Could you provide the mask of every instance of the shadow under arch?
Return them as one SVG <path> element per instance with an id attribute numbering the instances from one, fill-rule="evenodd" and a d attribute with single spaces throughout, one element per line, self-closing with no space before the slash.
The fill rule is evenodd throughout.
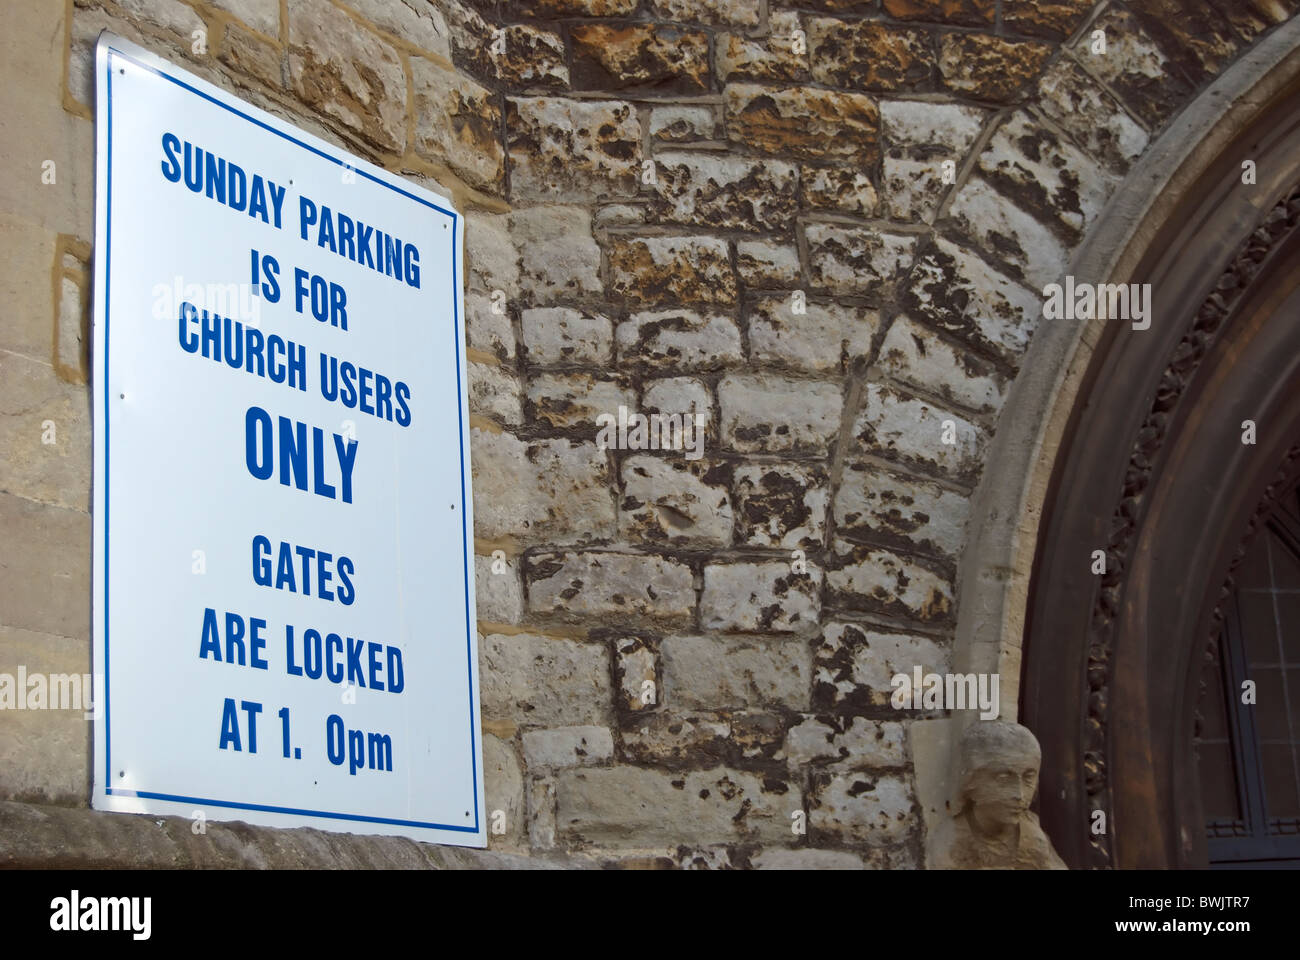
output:
<path id="1" fill-rule="evenodd" d="M 1041 321 L 1001 417 L 978 493 L 961 571 L 956 669 L 1003 675 L 1003 716 L 1016 716 L 1037 735 L 1044 751 L 1039 806 L 1043 825 L 1069 866 L 1170 867 L 1205 863 L 1204 828 L 1190 742 L 1201 661 L 1228 566 L 1258 500 L 1300 431 L 1300 236 L 1288 225 L 1285 199 L 1300 178 L 1300 22 L 1290 21 L 1268 36 L 1193 100 L 1130 172 L 1068 269 L 1082 283 L 1150 283 L 1153 307 L 1151 328 L 1137 332 L 1125 321 Z M 1243 419 L 1259 424 L 1256 446 L 1240 443 Z M 1093 550 L 1107 553 L 1106 577 L 1090 572 Z M 1245 158 L 1255 161 L 1257 184 L 1241 183 Z M 1091 832 L 1095 809 L 1106 814 L 1106 833 Z"/>

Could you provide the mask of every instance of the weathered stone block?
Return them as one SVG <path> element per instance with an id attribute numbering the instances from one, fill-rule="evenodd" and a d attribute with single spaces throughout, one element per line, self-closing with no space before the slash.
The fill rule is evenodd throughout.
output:
<path id="1" fill-rule="evenodd" d="M 517 624 L 523 617 L 523 601 L 518 558 L 505 556 L 503 552 L 500 556 L 475 555 L 475 584 L 477 613 L 478 619 L 490 623 Z"/>
<path id="2" fill-rule="evenodd" d="M 832 761 L 837 768 L 855 769 L 903 766 L 908 763 L 907 734 L 906 724 L 900 722 L 872 720 L 862 717 L 843 717 L 826 715 L 807 717 L 788 732 L 785 750 L 792 772 L 810 763 Z"/>
<path id="3" fill-rule="evenodd" d="M 467 339 L 469 347 L 492 355 L 502 362 L 513 360 L 516 352 L 515 338 L 509 315 L 504 312 L 496 313 L 490 298 L 482 294 L 466 293 L 465 298 Z"/>
<path id="4" fill-rule="evenodd" d="M 801 169 L 801 196 L 804 203 L 812 209 L 840 211 L 868 217 L 876 215 L 878 205 L 877 192 L 869 174 L 855 167 L 815 167 L 804 165 Z"/>
<path id="5" fill-rule="evenodd" d="M 90 604 L 82 601 L 91 596 L 91 526 L 89 514 L 82 512 L 34 502 L 0 491 L 0 530 L 4 530 L 5 546 L 0 552 L 0 607 L 5 625 L 30 631 L 67 637 L 88 638 L 90 634 Z"/>
<path id="6" fill-rule="evenodd" d="M 736 374 L 725 377 L 718 385 L 722 439 L 725 445 L 741 452 L 797 452 L 827 455 L 838 434 L 843 403 L 841 388 L 838 383 L 792 379 L 771 374 Z"/>
<path id="7" fill-rule="evenodd" d="M 524 781 L 512 744 L 486 732 L 482 737 L 485 804 L 490 816 L 497 810 L 504 812 L 505 834 L 494 834 L 489 831 L 489 846 L 522 846 L 526 816 Z"/>
<path id="8" fill-rule="evenodd" d="M 628 758 L 634 762 L 676 767 L 704 764 L 711 765 L 726 762 L 731 748 L 732 727 L 722 714 L 702 711 L 675 711 L 670 708 L 663 712 L 638 716 L 632 725 L 622 730 L 622 741 Z"/>
<path id="9" fill-rule="evenodd" d="M 530 0 L 530 2 L 517 5 L 518 12 L 521 16 L 548 19 L 573 16 L 582 17 L 607 17 L 628 15 L 635 11 L 641 0 Z"/>
<path id="10" fill-rule="evenodd" d="M 903 556 L 881 548 L 854 544 L 836 537 L 832 545 L 833 556 L 827 563 L 826 581 L 829 595 L 837 603 L 847 608 L 868 611 L 921 622 L 944 622 L 952 619 L 954 611 L 954 590 L 950 576 L 928 561 Z"/>
<path id="11" fill-rule="evenodd" d="M 714 139 L 717 117 L 713 107 L 706 105 L 698 106 L 671 104 L 656 107 L 650 112 L 649 133 L 651 139 L 667 143 L 676 143 Z"/>
<path id="12" fill-rule="evenodd" d="M 413 0 L 347 0 L 349 6 L 375 25 L 396 37 L 421 49 L 451 59 L 450 29 L 442 13 L 436 5 Z M 278 32 L 278 14 L 277 10 L 277 29 L 266 31 L 273 36 Z"/>
<path id="13" fill-rule="evenodd" d="M 737 244 L 736 267 L 739 277 L 747 286 L 760 288 L 787 287 L 797 285 L 800 279 L 801 269 L 798 251 L 794 245 L 784 244 L 763 240 L 739 240 Z"/>
<path id="14" fill-rule="evenodd" d="M 525 732 L 522 737 L 524 756 L 529 771 L 556 769 L 600 763 L 613 757 L 614 747 L 611 732 L 606 726 L 570 726 Z"/>
<path id="15" fill-rule="evenodd" d="M 652 0 L 651 7 L 657 16 L 668 20 L 703 23 L 713 25 L 730 25 L 754 27 L 759 24 L 760 7 L 749 0 Z"/>
<path id="16" fill-rule="evenodd" d="M 582 311 L 565 307 L 524 309 L 521 314 L 521 322 L 523 342 L 529 362 L 537 364 L 554 364 L 587 363 L 599 365 L 609 364 L 612 357 L 612 323 L 607 317 L 597 314 L 589 315 Z"/>
<path id="17" fill-rule="evenodd" d="M 1092 24 L 1092 28 L 1078 39 L 1071 49 L 1075 56 L 1086 69 L 1105 83 L 1150 127 L 1158 126 L 1174 112 L 1191 91 L 1188 84 L 1136 18 L 1121 8 L 1111 7 Z M 1093 52 L 1094 42 L 1092 35 L 1097 30 L 1103 30 L 1106 40 L 1105 52 Z"/>
<path id="18" fill-rule="evenodd" d="M 248 26 L 272 38 L 278 38 L 280 33 L 280 9 L 278 0 L 209 0 L 211 6 L 228 12 Z"/>
<path id="19" fill-rule="evenodd" d="M 1054 50 L 1052 45 L 1035 41 L 1011 41 L 988 35 L 948 33 L 942 36 L 940 43 L 939 70 L 945 84 L 957 93 L 967 93 L 979 99 L 997 102 L 1014 102 L 1022 96 L 1031 79 L 1037 75 Z"/>
<path id="20" fill-rule="evenodd" d="M 558 835 L 578 844 L 647 846 L 746 841 L 783 842 L 789 835 L 790 812 L 801 808 L 803 802 L 799 787 L 781 780 L 733 770 L 690 771 L 676 774 L 633 767 L 619 767 L 563 770 L 556 775 Z"/>
<path id="21" fill-rule="evenodd" d="M 1058 223 L 1071 238 L 1077 240 L 1099 214 L 1115 181 L 1090 158 L 1073 146 L 1057 137 L 1052 131 L 1023 111 L 1019 111 L 999 127 L 978 159 L 977 165 L 986 179 L 1003 194 L 1044 221 Z"/>
<path id="22" fill-rule="evenodd" d="M 570 35 L 573 47 L 572 83 L 575 89 L 634 90 L 640 92 L 694 94 L 706 92 L 710 84 L 708 34 L 666 24 L 665 23 L 582 23 L 571 28 Z"/>
<path id="23" fill-rule="evenodd" d="M 811 677 L 811 649 L 801 640 L 759 640 L 688 636 L 665 638 L 661 644 L 664 666 L 665 699 L 672 708 L 721 710 L 765 706 L 797 710 L 806 709 L 809 702 Z"/>
<path id="24" fill-rule="evenodd" d="M 492 93 L 472 80 L 421 58 L 411 58 L 416 118 L 416 149 L 422 156 L 444 162 L 472 185 L 498 193 L 504 186 L 505 153 L 500 141 L 500 110 Z"/>
<path id="25" fill-rule="evenodd" d="M 555 798 L 554 781 L 550 777 L 530 778 L 527 784 L 528 806 L 528 833 L 529 843 L 532 849 L 544 851 L 553 849 L 556 843 Z"/>
<path id="26" fill-rule="evenodd" d="M 761 362 L 774 362 L 814 372 L 847 372 L 854 363 L 867 357 L 880 323 L 879 312 L 871 308 L 842 306 L 833 302 L 805 302 L 803 314 L 794 313 L 790 296 L 754 298 L 749 307 L 749 335 L 751 359 Z"/>
<path id="27" fill-rule="evenodd" d="M 503 424 L 514 426 L 523 422 L 518 379 L 507 369 L 491 364 L 471 362 L 468 366 L 470 412 L 491 418 Z"/>
<path id="28" fill-rule="evenodd" d="M 294 93 L 307 105 L 339 121 L 386 152 L 401 153 L 405 147 L 406 103 L 406 76 L 396 51 L 376 34 L 361 27 L 341 9 L 324 0 L 288 0 L 290 78 Z"/>
<path id="29" fill-rule="evenodd" d="M 712 563 L 705 565 L 703 589 L 700 600 L 701 625 L 710 630 L 761 632 L 783 632 L 798 631 L 816 623 L 820 612 L 821 570 L 810 566 L 806 573 L 794 574 L 791 562 L 783 561 Z"/>
<path id="30" fill-rule="evenodd" d="M 905 840 L 921 822 L 909 781 L 903 777 L 890 775 L 870 776 L 860 772 L 818 776 L 809 805 L 809 824 L 817 834 L 825 834 L 843 841 L 885 844 Z"/>
<path id="31" fill-rule="evenodd" d="M 1135 0 L 1131 7 L 1161 46 L 1175 55 L 1175 63 L 1196 83 L 1203 82 L 1218 74 L 1236 55 L 1243 43 L 1243 37 L 1253 41 L 1255 35 L 1287 15 L 1280 3 L 1250 3 L 1228 0 L 1218 4 L 1189 3 L 1182 0 Z M 1236 12 L 1231 23 L 1225 13 L 1235 8 Z M 1269 10 L 1272 15 L 1266 18 L 1258 15 Z M 1240 38 L 1234 26 L 1244 33 Z"/>
<path id="32" fill-rule="evenodd" d="M 741 464 L 735 468 L 733 481 L 737 539 L 738 543 L 751 546 L 810 550 L 821 546 L 824 534 L 826 506 L 829 495 L 827 474 L 822 467 L 788 463 L 765 463 Z"/>
<path id="33" fill-rule="evenodd" d="M 16 352 L 0 352 L 0 448 L 4 453 L 1 483 L 5 491 L 31 500 L 85 512 L 90 509 L 92 440 L 91 394 L 85 385 L 69 384 L 58 378 L 50 365 Z M 45 292 L 49 298 L 48 282 Z"/>
<path id="34" fill-rule="evenodd" d="M 1038 86 L 1040 108 L 1095 157 L 1121 175 L 1146 147 L 1149 140 L 1147 133 L 1126 113 L 1117 100 L 1105 90 L 1072 59 L 1062 58 L 1045 72 Z"/>
<path id="35" fill-rule="evenodd" d="M 814 652 L 813 709 L 839 714 L 856 712 L 889 705 L 892 694 L 891 678 L 900 673 L 912 675 L 916 666 L 922 667 L 924 673 L 943 673 L 948 669 L 949 657 L 947 649 L 928 637 L 898 633 L 884 633 L 863 624 L 836 622 L 825 625 L 821 644 Z"/>
<path id="36" fill-rule="evenodd" d="M 910 263 L 916 243 L 916 236 L 885 233 L 878 230 L 830 223 L 808 223 L 803 227 L 808 246 L 809 276 L 813 286 L 828 288 L 834 294 L 852 295 L 878 292 L 882 285 L 892 282 L 900 269 Z"/>
<path id="37" fill-rule="evenodd" d="M 530 610 L 539 613 L 569 613 L 587 615 L 620 615 L 677 620 L 687 617 L 695 606 L 694 576 L 686 564 L 669 559 L 646 555 L 593 552 L 589 553 L 541 554 L 530 557 L 526 568 Z"/>
<path id="38" fill-rule="evenodd" d="M 883 385 L 869 382 L 866 389 L 862 409 L 854 423 L 853 432 L 861 451 L 899 462 L 910 467 L 945 474 L 959 482 L 973 486 L 980 471 L 980 431 L 976 426 L 958 415 Z"/>
<path id="39" fill-rule="evenodd" d="M 751 860 L 753 868 L 761 870 L 861 870 L 866 868 L 861 857 L 851 853 L 841 851 L 806 848 L 785 849 L 776 847 L 766 847 Z"/>
<path id="40" fill-rule="evenodd" d="M 943 159 L 926 160 L 920 161 L 886 155 L 882 167 L 882 189 L 891 219 L 916 223 L 931 223 L 943 199 L 950 188 L 944 181 Z"/>
<path id="41" fill-rule="evenodd" d="M 977 137 L 984 120 L 984 111 L 960 104 L 926 101 L 898 100 L 881 100 L 880 105 L 882 135 L 886 145 L 899 151 L 894 155 L 920 159 L 931 158 L 941 154 L 957 161 L 958 165 Z"/>
<path id="42" fill-rule="evenodd" d="M 691 377 L 674 377 L 646 382 L 642 397 L 642 412 L 657 412 L 686 415 L 703 412 L 706 416 L 706 435 L 711 434 L 713 418 L 713 400 L 708 386 L 704 381 Z"/>
<path id="43" fill-rule="evenodd" d="M 655 197 L 650 210 L 655 217 L 670 222 L 729 229 L 788 230 L 797 211 L 797 172 L 794 166 L 774 160 L 756 160 L 740 156 L 707 154 L 696 151 L 665 151 L 656 155 Z"/>
<path id="44" fill-rule="evenodd" d="M 915 92 L 930 89 L 935 63 L 928 32 L 870 20 L 848 22 L 829 18 L 810 18 L 808 22 L 809 59 L 814 79 L 832 86 L 855 89 Z"/>
<path id="45" fill-rule="evenodd" d="M 763 152 L 790 156 L 794 159 L 817 162 L 841 160 L 867 167 L 874 163 L 879 147 L 879 114 L 875 101 L 866 95 L 806 87 L 775 88 L 746 84 L 728 84 L 725 91 L 728 139 Z"/>
<path id="46" fill-rule="evenodd" d="M 793 81 L 806 78 L 808 73 L 808 56 L 806 39 L 800 52 L 795 52 L 795 31 L 802 29 L 799 16 L 795 11 L 769 10 L 769 34 L 764 37 L 752 37 L 733 32 L 718 34 L 715 40 L 718 79 L 724 82 L 741 80 L 758 81 Z"/>
<path id="47" fill-rule="evenodd" d="M 1002 22 L 1005 27 L 1017 33 L 1063 40 L 1072 34 L 1082 20 L 1095 5 L 1093 0 L 1002 0 Z"/>
<path id="48" fill-rule="evenodd" d="M 1013 365 L 1017 366 L 1042 313 L 1043 301 L 1039 295 L 995 271 L 980 258 L 941 238 L 914 266 L 909 288 L 902 292 L 902 303 L 910 314 L 983 349 L 989 350 Z"/>
<path id="49" fill-rule="evenodd" d="M 278 47 L 232 22 L 227 24 L 222 39 L 219 60 L 230 69 L 254 78 L 271 87 L 279 88 L 281 84 L 281 55 Z"/>
<path id="50" fill-rule="evenodd" d="M 493 57 L 497 78 L 511 87 L 564 87 L 569 85 L 570 77 L 564 42 L 558 34 L 522 24 L 513 24 L 502 27 L 505 51 L 504 55 Z"/>
<path id="51" fill-rule="evenodd" d="M 617 237 L 611 238 L 608 255 L 611 274 L 610 289 L 613 294 L 634 303 L 653 305 L 672 301 L 723 304 L 734 303 L 737 295 L 736 280 L 731 265 L 728 242 L 710 237 Z"/>
<path id="52" fill-rule="evenodd" d="M 505 635 L 495 634 L 480 639 L 480 682 L 483 714 L 496 719 L 508 719 L 531 727 L 606 723 L 611 709 L 611 687 L 607 649 L 601 644 L 531 634 Z"/>
<path id="53" fill-rule="evenodd" d="M 978 26 L 994 24 L 996 8 L 995 0 L 883 0 L 885 12 L 892 17 L 905 20 L 923 20 L 950 25 Z"/>
<path id="54" fill-rule="evenodd" d="M 618 639 L 614 643 L 614 664 L 615 668 L 617 704 L 627 711 L 637 713 L 656 709 L 661 701 L 657 671 L 656 649 L 644 638 L 632 636 Z"/>
<path id="55" fill-rule="evenodd" d="M 927 554 L 956 558 L 962 547 L 969 506 L 967 498 L 947 490 L 936 483 L 881 471 L 868 464 L 845 465 L 841 483 L 835 494 L 834 513 L 837 534 L 849 539 L 863 539 Z"/>
<path id="56" fill-rule="evenodd" d="M 144 20 L 163 29 L 168 30 L 188 40 L 194 29 L 206 29 L 206 25 L 193 9 L 177 0 L 160 0 L 156 3 L 145 0 L 124 0 L 119 5 L 131 18 Z"/>
<path id="57" fill-rule="evenodd" d="M 476 429 L 472 431 L 475 535 L 488 539 L 511 537 L 523 540 L 573 541 L 612 536 L 617 528 L 606 454 L 591 444 L 562 440 L 522 441 L 508 434 L 495 434 Z"/>
<path id="58" fill-rule="evenodd" d="M 990 256 L 1006 264 L 1009 273 L 1039 289 L 1058 279 L 1066 265 L 1068 253 L 1064 245 L 1047 227 L 995 190 L 982 178 L 973 175 L 954 197 L 949 209 L 950 215 L 962 231 L 976 240 Z"/>
<path id="59" fill-rule="evenodd" d="M 879 369 L 898 382 L 922 389 L 949 402 L 983 413 L 995 413 L 1000 409 L 1008 386 L 1007 382 L 991 365 L 953 346 L 928 329 L 911 321 L 905 316 L 898 316 L 891 326 L 881 346 L 877 362 Z"/>
<path id="60" fill-rule="evenodd" d="M 465 221 L 465 251 L 470 289 L 489 293 L 498 289 L 502 290 L 508 299 L 518 295 L 519 256 L 510 235 L 508 215 L 502 214 L 488 214 L 468 212 Z"/>
<path id="61" fill-rule="evenodd" d="M 638 455 L 625 457 L 621 466 L 623 493 L 620 502 L 620 533 L 625 539 L 663 543 L 731 545 L 733 513 L 729 495 L 730 467 L 701 460 L 684 460 L 679 453 L 665 457 Z"/>
<path id="62" fill-rule="evenodd" d="M 571 199 L 584 200 L 600 195 L 635 196 L 640 181 L 641 151 L 640 123 L 632 105 L 622 101 L 582 101 L 549 97 L 513 97 L 507 99 L 507 143 L 511 166 L 511 197 L 551 201 Z"/>
<path id="63" fill-rule="evenodd" d="M 634 407 L 634 393 L 629 383 L 619 377 L 613 379 L 585 372 L 541 373 L 530 379 L 527 396 L 526 413 L 530 421 L 559 429 L 576 429 L 593 430 L 598 426 L 597 419 L 602 413 L 617 417 L 619 406 Z"/>
<path id="64" fill-rule="evenodd" d="M 620 364 L 662 369 L 712 368 L 741 361 L 742 357 L 741 336 L 734 319 L 722 314 L 699 314 L 691 311 L 669 310 L 636 313 L 617 326 L 615 337 Z"/>
<path id="65" fill-rule="evenodd" d="M 592 236 L 590 214 L 578 207 L 545 206 L 516 210 L 509 215 L 511 234 L 519 254 L 520 270 L 520 287 L 523 295 L 535 303 L 544 304 L 560 298 L 570 299 L 599 295 L 602 291 L 600 276 L 600 250 Z"/>

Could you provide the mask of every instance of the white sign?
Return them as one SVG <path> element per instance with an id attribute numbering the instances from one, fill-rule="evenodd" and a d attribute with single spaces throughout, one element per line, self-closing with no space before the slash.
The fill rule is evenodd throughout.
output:
<path id="1" fill-rule="evenodd" d="M 94 669 L 104 677 L 95 730 L 94 808 L 190 817 L 197 833 L 208 820 L 237 820 L 485 846 L 486 835 L 479 720 L 460 218 L 447 201 L 318 139 L 107 33 L 97 47 L 97 166 L 94 349 Z"/>

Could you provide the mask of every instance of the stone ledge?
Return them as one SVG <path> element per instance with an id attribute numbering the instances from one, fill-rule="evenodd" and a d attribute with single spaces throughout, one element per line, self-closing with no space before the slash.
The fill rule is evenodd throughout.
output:
<path id="1" fill-rule="evenodd" d="M 415 842 L 404 838 L 330 833 L 309 828 L 283 829 L 253 826 L 242 822 L 207 822 L 205 834 L 193 834 L 189 819 L 100 812 L 82 808 L 55 807 L 0 800 L 0 868 L 113 869 L 143 868 L 248 869 L 551 869 L 594 867 L 591 862 L 553 858 L 547 859 Z"/>

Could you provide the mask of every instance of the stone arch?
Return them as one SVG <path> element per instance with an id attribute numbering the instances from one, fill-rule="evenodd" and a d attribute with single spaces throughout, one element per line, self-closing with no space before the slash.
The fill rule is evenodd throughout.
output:
<path id="1" fill-rule="evenodd" d="M 1002 678 L 1002 715 L 1026 722 L 1044 741 L 1044 777 L 1040 801 L 1044 823 L 1069 865 L 1165 866 L 1203 862 L 1203 842 L 1175 842 L 1172 825 L 1146 822 L 1151 843 L 1089 843 L 1087 785 L 1061 772 L 1067 767 L 1083 778 L 1083 708 L 1072 710 L 1087 693 L 1086 683 L 1075 690 L 1075 704 L 1044 704 L 1043 670 L 1026 670 L 1020 687 L 1036 589 L 1054 572 L 1044 569 L 1046 522 L 1083 411 L 1097 404 L 1098 374 L 1114 347 L 1116 321 L 1044 322 L 1033 338 L 1004 407 L 975 499 L 959 574 L 960 598 L 953 664 L 958 671 L 999 672 Z M 1293 20 L 1268 36 L 1192 100 L 1128 173 L 1064 271 L 1089 282 L 1144 282 L 1162 259 L 1168 300 L 1156 299 L 1169 318 L 1164 347 L 1171 349 L 1217 279 L 1254 230 L 1299 177 L 1291 123 L 1300 76 L 1299 25 Z M 927 818 L 935 817 L 952 761 L 949 731 L 939 722 L 914 729 L 919 794 Z M 1174 802 L 1137 768 L 1125 773 L 1131 798 L 1117 810 L 1099 800 L 1118 830 L 1137 828 L 1158 806 L 1134 798 L 1160 796 L 1164 813 L 1173 814 Z M 1256 158 L 1258 183 L 1248 190 L 1231 190 L 1243 155 Z M 1194 821 L 1196 801 L 1181 793 L 1177 820 Z M 1122 488 L 1123 472 L 1118 478 L 1098 477 L 1099 485 Z M 1053 754 L 1068 745 L 1078 751 L 1067 757 Z M 1127 451 L 1131 434 L 1114 440 Z M 1145 405 L 1131 426 L 1140 428 Z M 1158 382 L 1162 367 L 1147 371 Z M 1078 631 L 1087 633 L 1087 613 Z"/>

